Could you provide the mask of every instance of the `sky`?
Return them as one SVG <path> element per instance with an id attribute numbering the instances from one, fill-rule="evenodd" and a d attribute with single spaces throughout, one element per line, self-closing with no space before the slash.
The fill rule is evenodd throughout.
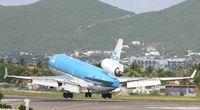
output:
<path id="1" fill-rule="evenodd" d="M 115 6 L 121 9 L 131 11 L 137 13 L 137 14 L 142 13 L 153 11 L 158 11 L 168 8 L 172 6 L 180 3 L 185 1 L 187 0 L 99 0 L 101 1 L 108 4 Z"/>
<path id="2" fill-rule="evenodd" d="M 187 1 L 185 0 L 99 0 L 101 1 L 117 7 L 121 9 L 130 11 L 134 12 L 138 14 L 139 13 L 143 13 L 153 11 L 159 11 L 165 9 L 169 7 L 180 3 L 184 1 Z M 41 0 L 0 0 L 0 5 L 7 6 L 13 6 L 28 5 L 39 1 Z"/>
<path id="3" fill-rule="evenodd" d="M 41 0 L 0 0 L 0 5 L 5 6 L 14 6 L 27 5 L 40 1 Z"/>

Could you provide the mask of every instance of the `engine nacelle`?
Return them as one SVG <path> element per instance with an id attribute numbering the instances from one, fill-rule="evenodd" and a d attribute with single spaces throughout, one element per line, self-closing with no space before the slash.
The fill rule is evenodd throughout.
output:
<path id="1" fill-rule="evenodd" d="M 102 69 L 103 69 L 107 72 L 113 74 L 114 74 L 119 77 L 120 76 L 124 75 L 123 74 L 123 69 L 124 71 L 123 65 L 117 62 L 110 59 L 104 59 L 101 63 L 101 65 Z"/>
<path id="2" fill-rule="evenodd" d="M 31 84 L 35 84 L 40 85 L 51 87 L 58 87 L 62 86 L 62 83 L 54 80 L 47 80 L 37 79 L 33 79 L 31 82 Z"/>

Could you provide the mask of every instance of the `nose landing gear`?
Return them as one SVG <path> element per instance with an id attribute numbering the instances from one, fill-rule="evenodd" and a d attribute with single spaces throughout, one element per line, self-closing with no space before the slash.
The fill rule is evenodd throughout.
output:
<path id="1" fill-rule="evenodd" d="M 85 95 L 86 98 L 88 98 L 92 97 L 92 93 L 90 92 L 86 92 Z"/>

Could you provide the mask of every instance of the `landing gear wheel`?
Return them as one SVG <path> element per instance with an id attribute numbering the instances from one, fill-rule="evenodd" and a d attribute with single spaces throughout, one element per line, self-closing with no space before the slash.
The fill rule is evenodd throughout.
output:
<path id="1" fill-rule="evenodd" d="M 111 93 L 107 93 L 107 96 L 110 100 L 112 98 L 112 94 Z"/>
<path id="2" fill-rule="evenodd" d="M 90 92 L 89 91 L 88 95 L 91 99 L 92 96 L 92 93 Z"/>
<path id="3" fill-rule="evenodd" d="M 86 98 L 91 97 L 92 97 L 92 93 L 90 92 L 86 92 L 85 95 Z"/>
<path id="4" fill-rule="evenodd" d="M 110 93 L 105 93 L 107 94 L 102 94 L 102 98 L 106 99 L 107 98 L 111 99 L 112 98 L 112 94 Z"/>
<path id="5" fill-rule="evenodd" d="M 73 98 L 73 93 L 67 92 L 68 93 L 64 92 L 63 95 L 63 97 L 67 99 L 68 98 Z"/>
<path id="6" fill-rule="evenodd" d="M 106 99 L 104 98 L 106 98 L 106 94 L 102 94 L 102 98 Z"/>
<path id="7" fill-rule="evenodd" d="M 73 93 L 69 93 L 69 98 L 73 99 L 71 98 L 73 98 Z"/>
<path id="8" fill-rule="evenodd" d="M 86 99 L 88 97 L 88 93 L 86 91 L 85 95 Z"/>

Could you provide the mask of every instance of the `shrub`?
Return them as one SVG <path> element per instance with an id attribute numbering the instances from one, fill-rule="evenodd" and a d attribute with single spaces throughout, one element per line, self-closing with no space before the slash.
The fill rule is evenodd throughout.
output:
<path id="1" fill-rule="evenodd" d="M 0 94 L 0 101 L 4 96 L 2 92 L 1 91 Z"/>
<path id="2" fill-rule="evenodd" d="M 182 92 L 181 91 L 180 96 L 184 96 L 184 93 Z"/>
<path id="3" fill-rule="evenodd" d="M 17 108 L 20 110 L 26 110 L 26 107 L 23 105 L 21 105 Z M 33 110 L 34 109 L 30 107 L 29 110 Z"/>
<path id="4" fill-rule="evenodd" d="M 9 105 L 4 104 L 0 104 L 0 108 L 11 108 L 11 106 Z"/>

